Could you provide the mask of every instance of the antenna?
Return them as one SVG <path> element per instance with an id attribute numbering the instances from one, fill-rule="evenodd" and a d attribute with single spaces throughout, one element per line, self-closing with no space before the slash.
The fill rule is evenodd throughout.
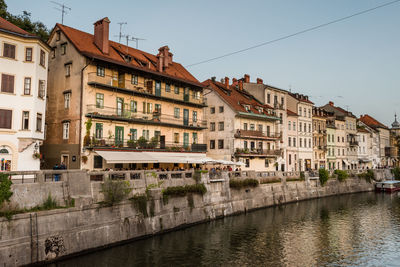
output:
<path id="1" fill-rule="evenodd" d="M 147 40 L 145 39 L 132 37 L 131 40 L 135 42 L 136 42 L 136 49 L 138 49 L 138 44 L 139 40 Z"/>
<path id="2" fill-rule="evenodd" d="M 62 23 L 60 24 L 64 24 L 63 22 L 64 18 L 64 14 L 68 14 L 66 10 L 72 11 L 70 10 L 73 10 L 69 7 L 65 6 L 66 5 L 53 1 L 49 1 L 52 2 L 54 4 L 55 4 L 61 7 L 61 10 L 60 8 L 52 7 L 55 9 L 61 11 L 62 17 Z"/>
<path id="3" fill-rule="evenodd" d="M 122 31 L 122 27 L 123 25 L 127 25 L 127 22 L 118 22 L 119 26 L 120 24 L 119 39 L 119 43 L 121 43 Z"/>
<path id="4" fill-rule="evenodd" d="M 125 37 L 126 39 L 126 45 L 128 50 L 129 42 L 129 41 L 133 41 L 136 42 L 136 49 L 138 49 L 138 41 L 141 40 L 147 40 L 145 39 L 132 37 L 129 35 L 121 35 L 121 37 Z"/>

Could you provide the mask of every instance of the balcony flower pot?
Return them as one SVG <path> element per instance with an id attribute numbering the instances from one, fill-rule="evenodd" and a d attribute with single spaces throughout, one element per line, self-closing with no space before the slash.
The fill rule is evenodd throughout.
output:
<path id="1" fill-rule="evenodd" d="M 34 152 L 32 156 L 34 159 L 40 159 L 41 158 L 41 154 L 37 152 Z"/>

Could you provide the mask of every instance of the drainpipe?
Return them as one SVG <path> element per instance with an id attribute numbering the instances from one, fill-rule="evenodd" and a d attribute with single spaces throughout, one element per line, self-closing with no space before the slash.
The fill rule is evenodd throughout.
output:
<path id="1" fill-rule="evenodd" d="M 81 85 L 80 106 L 79 129 L 79 170 L 81 167 L 81 156 L 82 152 L 81 148 L 82 142 L 82 138 L 81 134 L 82 128 L 82 122 L 83 104 L 83 87 L 84 89 L 83 80 L 84 80 L 83 77 L 84 70 L 94 61 L 94 58 L 92 58 L 81 70 Z"/>

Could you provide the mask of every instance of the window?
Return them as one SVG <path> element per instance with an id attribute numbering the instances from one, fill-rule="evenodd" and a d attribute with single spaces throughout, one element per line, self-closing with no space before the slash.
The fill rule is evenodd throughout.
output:
<path id="1" fill-rule="evenodd" d="M 65 109 L 69 109 L 70 105 L 70 101 L 71 93 L 65 93 L 64 96 L 64 107 Z"/>
<path id="2" fill-rule="evenodd" d="M 63 43 L 62 45 L 61 43 L 61 54 L 64 55 L 66 54 L 66 51 L 67 43 Z"/>
<path id="3" fill-rule="evenodd" d="M 244 148 L 245 150 L 248 149 L 248 141 L 244 141 Z"/>
<path id="4" fill-rule="evenodd" d="M 174 143 L 179 143 L 179 133 L 174 133 Z"/>
<path id="5" fill-rule="evenodd" d="M 193 111 L 192 116 L 192 120 L 193 122 L 197 122 L 197 111 Z"/>
<path id="6" fill-rule="evenodd" d="M 96 108 L 103 108 L 104 106 L 104 94 L 98 93 L 96 93 Z"/>
<path id="7" fill-rule="evenodd" d="M 215 131 L 215 122 L 210 122 L 210 131 Z"/>
<path id="8" fill-rule="evenodd" d="M 260 124 L 258 126 L 258 131 L 262 132 L 263 130 L 263 126 L 264 125 Z"/>
<path id="9" fill-rule="evenodd" d="M 250 166 L 250 161 L 247 157 L 245 160 L 245 167 L 249 168 Z"/>
<path id="10" fill-rule="evenodd" d="M 1 92 L 10 93 L 14 93 L 14 76 L 5 74 L 2 74 L 1 81 Z"/>
<path id="11" fill-rule="evenodd" d="M 32 48 L 26 48 L 25 51 L 25 61 L 30 62 L 32 62 Z"/>
<path id="12" fill-rule="evenodd" d="M 136 85 L 138 85 L 138 76 L 134 74 L 132 74 L 131 80 L 131 84 Z"/>
<path id="13" fill-rule="evenodd" d="M 215 149 L 215 140 L 210 140 L 210 149 Z"/>
<path id="14" fill-rule="evenodd" d="M 137 111 L 137 101 L 130 101 L 130 111 L 134 113 L 138 112 Z"/>
<path id="15" fill-rule="evenodd" d="M 305 122 L 304 125 L 304 132 L 307 132 L 307 126 Z"/>
<path id="16" fill-rule="evenodd" d="M 224 122 L 219 122 L 218 125 L 218 129 L 219 131 L 223 131 L 224 129 Z"/>
<path id="17" fill-rule="evenodd" d="M 165 85 L 165 92 L 170 92 L 171 90 L 171 85 L 167 83 Z"/>
<path id="18" fill-rule="evenodd" d="M 183 145 L 184 147 L 188 147 L 189 145 L 189 133 L 183 133 Z"/>
<path id="19" fill-rule="evenodd" d="M 311 139 L 309 139 L 309 148 L 313 147 L 311 145 Z"/>
<path id="20" fill-rule="evenodd" d="M 299 138 L 299 147 L 302 147 L 302 138 Z"/>
<path id="21" fill-rule="evenodd" d="M 296 122 L 293 122 L 293 131 L 296 131 Z"/>
<path id="22" fill-rule="evenodd" d="M 43 80 L 39 80 L 39 84 L 38 97 L 43 99 L 45 96 L 45 81 Z"/>
<path id="23" fill-rule="evenodd" d="M 104 77 L 105 75 L 105 68 L 102 66 L 97 65 L 97 70 L 96 72 L 97 76 Z"/>
<path id="24" fill-rule="evenodd" d="M 197 144 L 198 142 L 198 135 L 195 131 L 193 134 L 192 132 L 192 142 L 193 144 Z"/>
<path id="25" fill-rule="evenodd" d="M 64 140 L 68 140 L 69 138 L 69 132 L 70 124 L 69 122 L 65 122 L 64 124 L 63 122 L 63 138 Z"/>
<path id="26" fill-rule="evenodd" d="M 56 41 L 59 41 L 61 36 L 60 32 L 61 33 L 62 32 L 58 31 L 56 33 Z"/>
<path id="27" fill-rule="evenodd" d="M 10 110 L 0 109 L 0 128 L 7 129 L 11 129 L 12 123 L 12 110 Z"/>
<path id="28" fill-rule="evenodd" d="M 29 128 L 29 111 L 23 111 L 22 114 L 22 130 L 28 130 Z"/>
<path id="29" fill-rule="evenodd" d="M 288 162 L 290 166 L 292 163 L 291 154 L 289 154 L 289 157 Z"/>
<path id="30" fill-rule="evenodd" d="M 98 139 L 102 139 L 103 137 L 103 124 L 101 123 L 96 123 L 96 128 L 95 137 Z"/>
<path id="31" fill-rule="evenodd" d="M 224 106 L 219 106 L 219 113 L 223 113 L 224 111 Z"/>
<path id="32" fill-rule="evenodd" d="M 46 61 L 45 52 L 42 50 L 40 50 L 40 65 L 44 67 L 45 67 L 45 59 Z"/>
<path id="33" fill-rule="evenodd" d="M 15 45 L 11 45 L 11 44 L 4 43 L 3 50 L 3 57 L 5 57 L 15 59 L 15 47 L 16 49 Z"/>
<path id="34" fill-rule="evenodd" d="M 290 148 L 291 144 L 291 137 L 288 137 L 288 145 Z"/>
<path id="35" fill-rule="evenodd" d="M 36 124 L 36 131 L 38 132 L 42 132 L 42 115 L 41 113 L 37 113 Z"/>
<path id="36" fill-rule="evenodd" d="M 299 107 L 299 116 L 302 116 L 302 109 L 303 108 Z"/>
<path id="37" fill-rule="evenodd" d="M 283 115 L 284 114 L 280 113 L 280 124 L 283 124 Z"/>
<path id="38" fill-rule="evenodd" d="M 219 139 L 218 142 L 218 149 L 224 149 L 224 140 L 223 139 Z"/>
<path id="39" fill-rule="evenodd" d="M 137 140 L 137 129 L 130 129 L 129 138 L 129 139 L 133 141 L 136 140 Z"/>
<path id="40" fill-rule="evenodd" d="M 311 132 L 311 124 L 309 124 L 309 132 Z"/>
<path id="41" fill-rule="evenodd" d="M 293 147 L 296 147 L 296 139 L 297 138 L 293 137 Z"/>
<path id="42" fill-rule="evenodd" d="M 311 118 L 311 109 L 308 109 L 308 117 Z"/>
<path id="43" fill-rule="evenodd" d="M 281 97 L 281 104 L 283 107 L 284 103 L 284 97 Z"/>
<path id="44" fill-rule="evenodd" d="M 291 121 L 288 121 L 288 130 L 291 130 Z"/>
<path id="45" fill-rule="evenodd" d="M 268 92 L 267 97 L 267 102 L 269 105 L 270 101 L 270 94 Z"/>
<path id="46" fill-rule="evenodd" d="M 174 118 L 180 118 L 180 108 L 174 108 Z"/>
<path id="47" fill-rule="evenodd" d="M 149 140 L 149 130 L 143 130 L 142 133 L 142 137 L 143 137 L 147 140 Z"/>
<path id="48" fill-rule="evenodd" d="M 177 86 L 175 86 L 174 91 L 175 94 L 179 94 L 180 88 Z"/>
<path id="49" fill-rule="evenodd" d="M 255 125 L 254 124 L 250 124 L 250 130 L 253 131 L 255 130 Z"/>
<path id="50" fill-rule="evenodd" d="M 25 77 L 24 82 L 24 95 L 30 95 L 31 93 L 31 78 L 29 77 Z"/>
<path id="51" fill-rule="evenodd" d="M 94 166 L 92 166 L 96 169 L 102 169 L 103 167 L 103 161 L 101 156 L 99 156 L 95 155 L 94 158 Z"/>
<path id="52" fill-rule="evenodd" d="M 65 76 L 69 77 L 71 73 L 71 65 L 73 64 L 68 63 L 70 64 L 66 64 L 65 67 Z"/>
<path id="53" fill-rule="evenodd" d="M 195 91 L 194 94 L 194 99 L 199 100 L 200 98 L 200 91 Z"/>
<path id="54" fill-rule="evenodd" d="M 248 130 L 248 124 L 246 123 L 244 123 L 244 127 L 243 128 L 244 130 Z"/>
<path id="55" fill-rule="evenodd" d="M 210 114 L 214 114 L 215 112 L 215 107 L 210 107 Z"/>
<path id="56" fill-rule="evenodd" d="M 303 131 L 302 130 L 302 122 L 299 122 L 299 132 Z"/>

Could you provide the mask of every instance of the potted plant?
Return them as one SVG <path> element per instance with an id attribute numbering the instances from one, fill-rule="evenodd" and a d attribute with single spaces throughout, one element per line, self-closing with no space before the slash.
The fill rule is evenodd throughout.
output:
<path id="1" fill-rule="evenodd" d="M 137 145 L 135 140 L 128 140 L 127 143 L 128 147 L 132 148 L 136 148 Z"/>
<path id="2" fill-rule="evenodd" d="M 41 154 L 38 152 L 34 152 L 33 154 L 33 158 L 36 159 L 40 159 L 41 158 Z"/>
<path id="3" fill-rule="evenodd" d="M 148 142 L 145 137 L 141 136 L 137 141 L 137 146 L 138 144 L 139 148 L 143 149 L 147 147 Z"/>
<path id="4" fill-rule="evenodd" d="M 85 164 L 87 163 L 88 159 L 88 157 L 84 155 L 84 156 L 81 157 L 82 162 Z"/>

